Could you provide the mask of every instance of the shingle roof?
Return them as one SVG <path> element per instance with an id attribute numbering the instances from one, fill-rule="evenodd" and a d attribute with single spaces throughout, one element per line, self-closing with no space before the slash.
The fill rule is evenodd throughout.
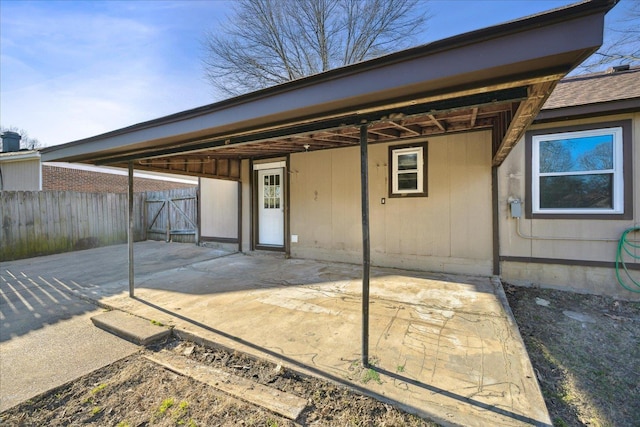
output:
<path id="1" fill-rule="evenodd" d="M 562 108 L 638 98 L 640 108 L 640 66 L 634 66 L 627 70 L 617 71 L 610 70 L 603 72 L 566 78 L 560 81 L 544 105 L 541 111 Z"/>

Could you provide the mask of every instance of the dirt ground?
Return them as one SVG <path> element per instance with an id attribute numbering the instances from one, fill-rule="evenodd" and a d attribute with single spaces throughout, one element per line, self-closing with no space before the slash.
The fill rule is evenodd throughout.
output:
<path id="1" fill-rule="evenodd" d="M 554 426 L 640 426 L 640 331 L 640 303 L 618 301 L 610 298 L 531 288 L 522 288 L 505 285 L 505 290 L 542 390 Z"/>
<path id="2" fill-rule="evenodd" d="M 254 360 L 242 354 L 202 347 L 191 343 L 171 340 L 96 371 L 71 383 L 48 392 L 0 414 L 0 424 L 4 426 L 58 426 L 77 425 L 100 426 L 269 426 L 434 426 L 438 425 L 401 411 L 392 406 L 358 394 L 328 382 L 300 375 L 266 362 Z M 558 426 L 625 426 L 640 425 L 640 313 L 640 303 L 621 302 L 608 298 L 505 285 L 507 295 L 528 350 L 554 424 Z M 306 409 L 295 422 L 229 396 L 193 379 L 172 372 L 144 358 L 143 353 L 165 349 L 262 384 L 303 397 L 308 401 Z M 362 381 L 376 380 L 363 370 Z"/>
<path id="3" fill-rule="evenodd" d="M 435 426 L 438 425 L 401 411 L 388 404 L 360 395 L 328 382 L 300 375 L 264 361 L 256 361 L 243 354 L 208 348 L 172 339 L 168 342 L 148 349 L 96 371 L 74 382 L 55 389 L 0 414 L 0 425 L 5 426 L 67 426 L 72 425 L 133 427 L 138 426 L 264 426 L 269 427 L 302 425 L 309 426 Z M 305 410 L 295 422 L 248 403 L 229 396 L 208 385 L 170 371 L 146 359 L 143 355 L 164 349 L 194 359 L 199 362 L 307 399 L 308 403 Z"/>

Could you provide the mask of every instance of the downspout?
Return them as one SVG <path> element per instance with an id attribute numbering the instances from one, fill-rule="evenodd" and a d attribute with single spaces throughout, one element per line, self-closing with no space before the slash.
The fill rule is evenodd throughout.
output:
<path id="1" fill-rule="evenodd" d="M 493 275 L 500 276 L 500 235 L 499 230 L 498 187 L 498 166 L 492 166 L 492 220 L 493 242 L 492 246 L 493 252 L 492 251 L 493 261 Z"/>
<path id="2" fill-rule="evenodd" d="M 362 299 L 362 363 L 363 367 L 368 367 L 369 327 L 369 299 L 370 265 L 370 241 L 369 218 L 368 169 L 367 124 L 361 124 L 360 129 L 361 179 L 361 194 L 362 216 L 363 262 Z"/>

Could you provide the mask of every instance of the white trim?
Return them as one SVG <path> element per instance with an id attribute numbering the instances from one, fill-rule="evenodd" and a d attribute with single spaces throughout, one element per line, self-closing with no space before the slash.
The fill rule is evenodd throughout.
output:
<path id="1" fill-rule="evenodd" d="M 531 190 L 532 198 L 532 214 L 624 214 L 624 190 L 623 149 L 623 136 L 622 127 L 607 128 L 539 135 L 532 136 L 532 186 Z M 613 167 L 609 169 L 590 171 L 540 173 L 540 141 L 554 141 L 566 139 L 573 139 L 604 135 L 613 135 Z M 581 208 L 540 208 L 540 178 L 546 176 L 568 176 L 591 175 L 596 174 L 608 174 L 613 175 L 612 209 Z"/>
<path id="2" fill-rule="evenodd" d="M 409 194 L 422 193 L 424 190 L 424 176 L 423 178 L 424 169 L 423 165 L 424 159 L 424 146 L 419 146 L 417 147 L 413 147 L 393 149 L 391 158 L 392 166 L 392 194 Z M 402 173 L 417 173 L 417 188 L 409 190 L 400 190 L 398 187 L 398 175 Z M 417 164 L 416 169 L 398 171 L 398 164 L 397 160 L 400 155 L 409 154 L 414 154 L 415 152 L 417 159 Z"/>
<path id="3" fill-rule="evenodd" d="M 277 162 L 265 163 L 255 164 L 253 165 L 253 169 L 254 171 L 258 170 L 269 169 L 283 168 L 283 170 L 286 166 L 286 161 L 281 161 Z"/>
<path id="4" fill-rule="evenodd" d="M 77 164 L 62 162 L 44 162 L 43 165 L 62 168 L 109 174 L 115 175 L 128 176 L 128 171 L 121 168 L 98 166 L 83 164 Z M 160 181 L 165 181 L 197 185 L 199 180 L 195 177 L 175 177 L 164 173 L 146 172 L 134 171 L 134 177 L 139 178 L 150 179 Z"/>
<path id="5" fill-rule="evenodd" d="M 8 152 L 0 153 L 0 162 L 7 163 L 16 161 L 35 160 L 39 160 L 41 156 L 39 151 L 26 151 L 22 152 Z"/>

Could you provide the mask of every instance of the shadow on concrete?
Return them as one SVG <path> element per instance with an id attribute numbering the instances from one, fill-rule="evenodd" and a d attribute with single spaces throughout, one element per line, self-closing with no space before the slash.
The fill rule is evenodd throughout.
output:
<path id="1" fill-rule="evenodd" d="M 134 296 L 133 299 L 147 306 L 181 320 L 202 329 L 220 336 L 244 346 L 251 348 L 261 353 L 283 361 L 290 366 L 294 366 L 335 383 L 341 384 L 359 393 L 372 397 L 381 401 L 396 405 L 409 412 L 422 416 L 428 417 L 433 419 L 434 415 L 429 413 L 423 408 L 414 407 L 393 400 L 386 396 L 379 394 L 352 382 L 286 356 L 281 353 L 268 349 L 185 316 L 165 308 L 139 297 Z M 535 419 L 464 396 L 439 387 L 427 384 L 375 366 L 368 367 L 395 380 L 399 380 L 423 389 L 475 407 L 479 409 L 489 411 L 527 424 L 539 426 L 549 426 L 547 424 Z M 229 347 L 228 351 L 235 351 Z"/>
<path id="2" fill-rule="evenodd" d="M 0 271 L 0 343 L 95 309 L 98 300 L 125 291 L 128 286 L 128 245 L 115 245 L 111 246 L 13 261 L 3 262 Z M 183 268 L 194 262 L 200 262 L 229 254 L 228 252 L 207 248 L 198 247 L 192 244 L 171 244 L 150 241 L 135 243 L 134 262 L 137 279 L 159 271 Z"/>
<path id="3" fill-rule="evenodd" d="M 84 286 L 72 280 L 63 281 L 54 277 L 46 278 L 39 276 L 33 277 L 23 272 L 8 269 L 1 272 L 0 279 L 0 319 L 1 323 L 0 336 L 0 342 L 8 341 L 12 338 L 60 321 L 66 320 L 89 311 L 95 310 L 96 306 L 92 303 L 77 297 L 77 292 L 85 292 L 89 287 Z"/>

